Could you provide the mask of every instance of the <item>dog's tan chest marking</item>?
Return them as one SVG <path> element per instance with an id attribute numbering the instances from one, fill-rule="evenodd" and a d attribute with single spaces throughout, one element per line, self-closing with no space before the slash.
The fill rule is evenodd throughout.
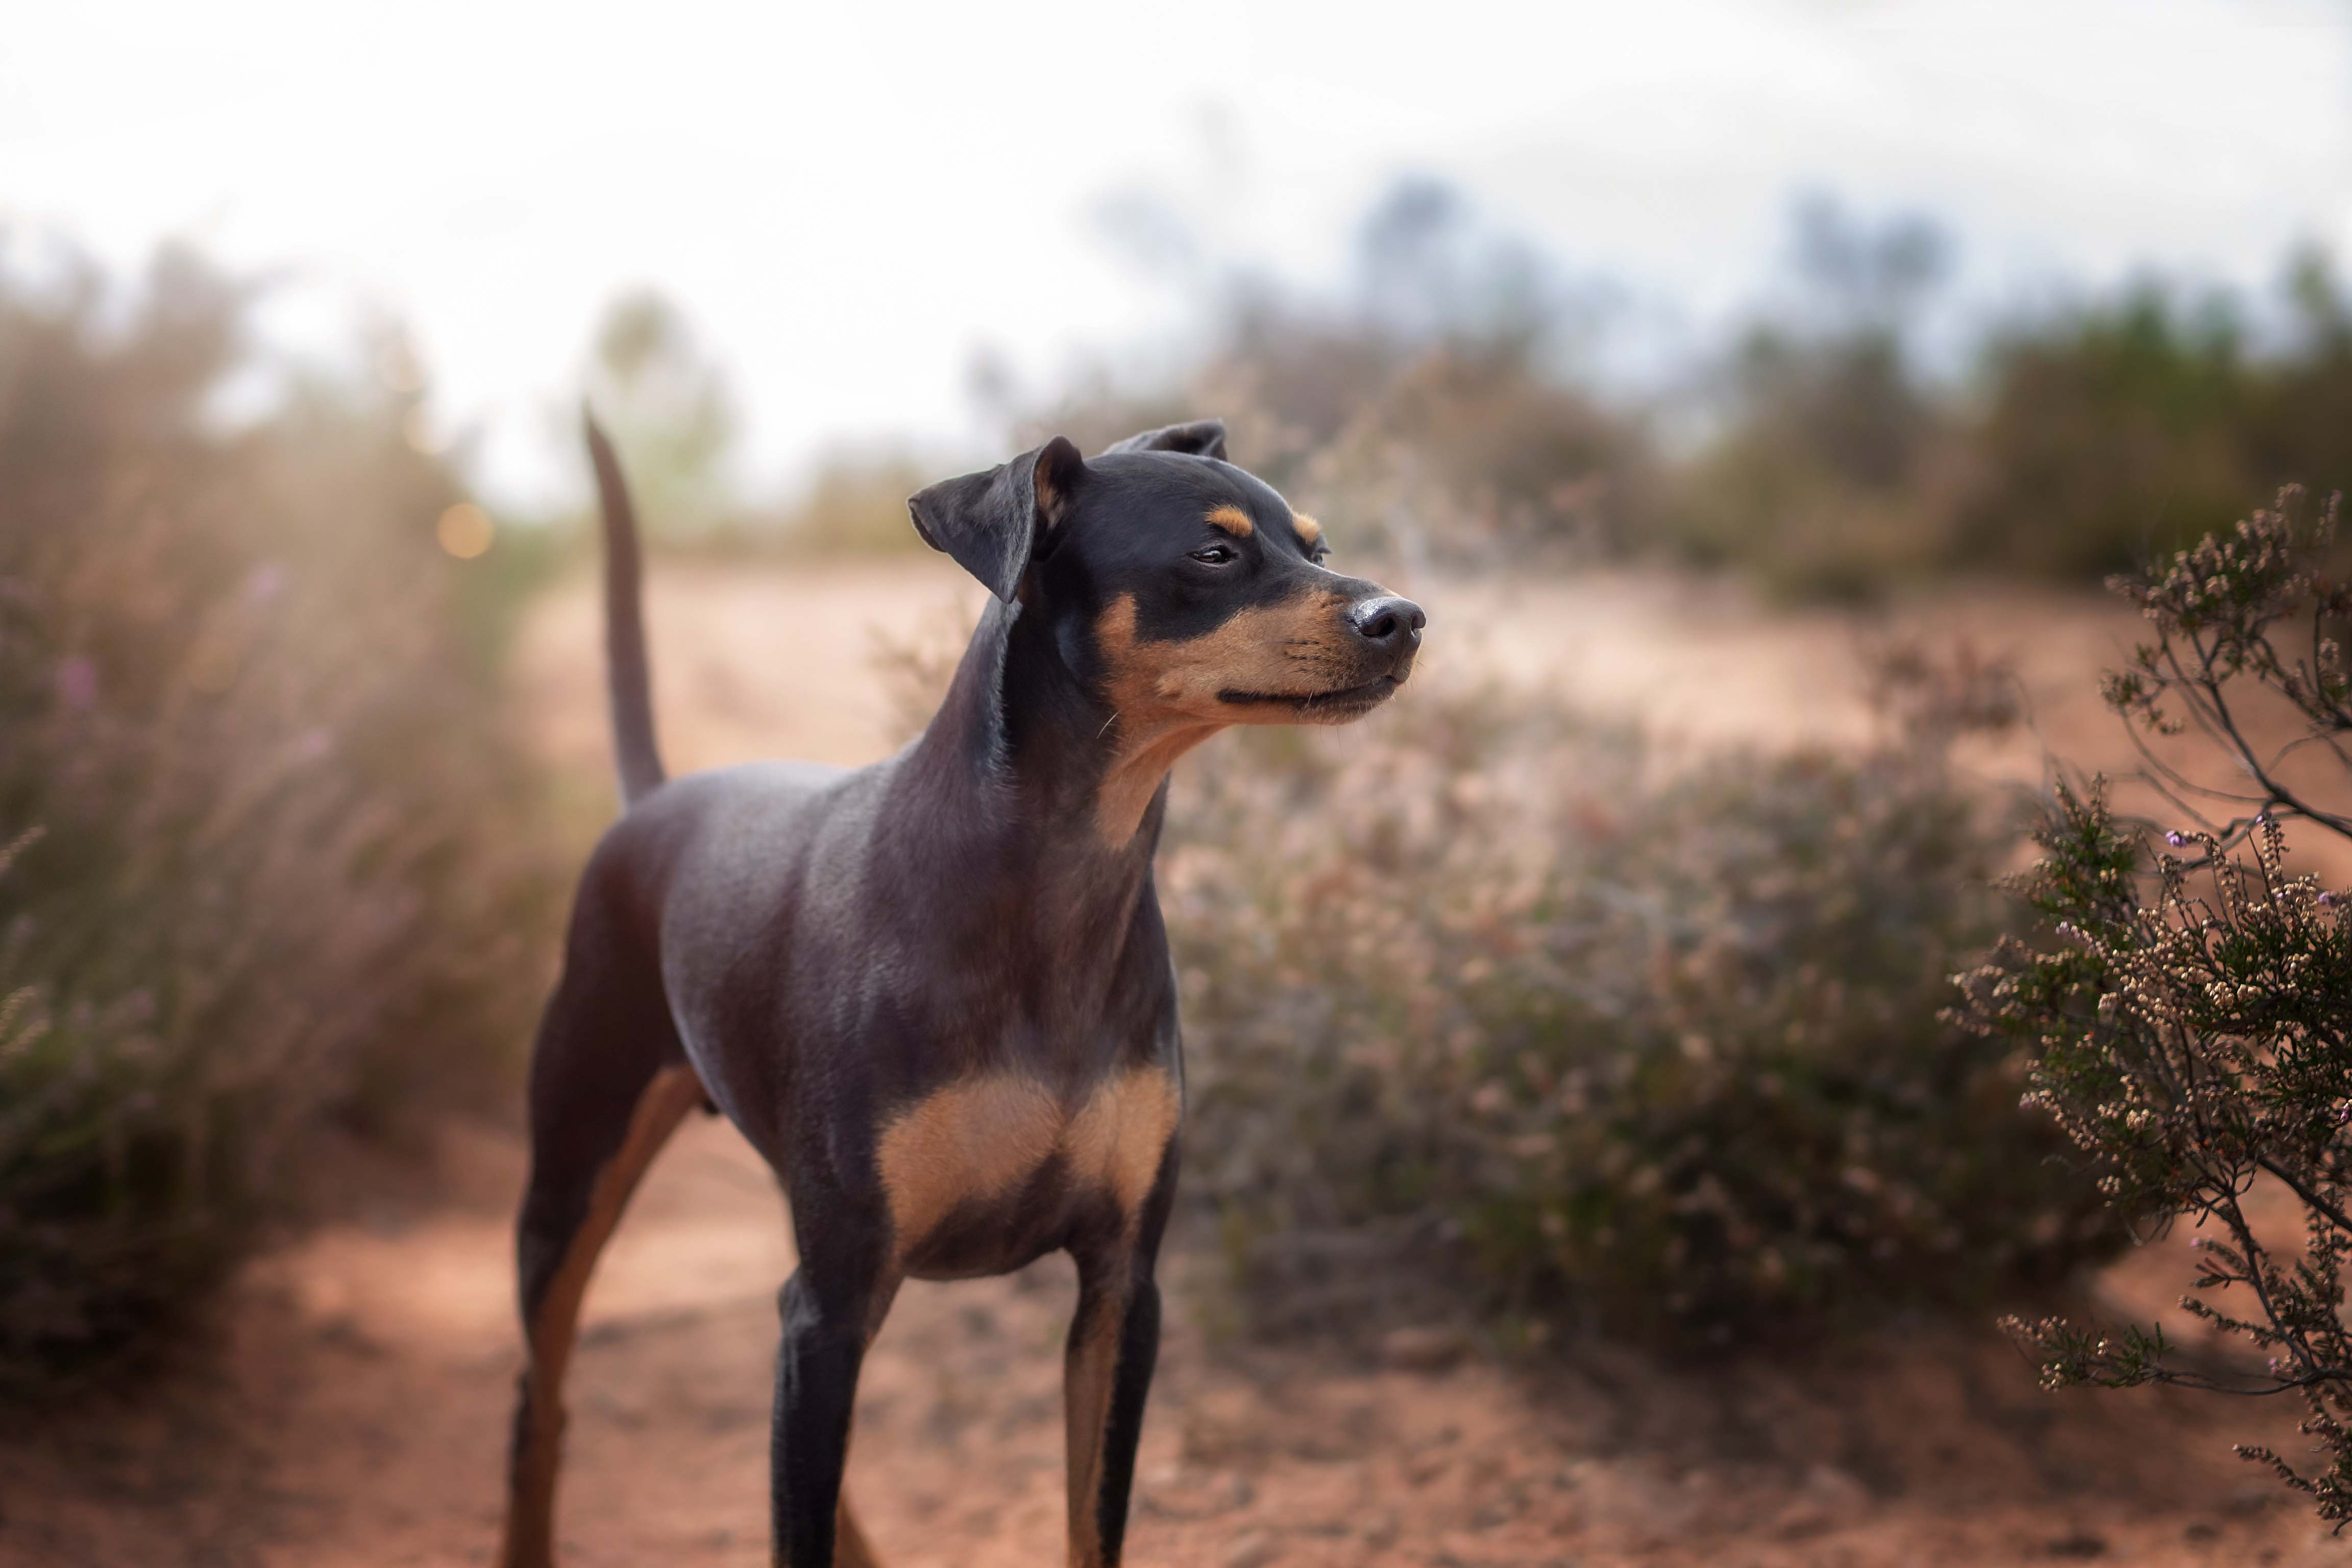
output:
<path id="1" fill-rule="evenodd" d="M 1063 1144 L 1073 1171 L 1081 1181 L 1108 1190 L 1123 1215 L 1135 1215 L 1151 1189 L 1181 1115 L 1180 1097 L 1171 1075 L 1155 1068 L 1132 1070 L 1105 1083 L 1090 1097 L 1066 1129 Z"/>
<path id="2" fill-rule="evenodd" d="M 1135 1068 L 1104 1082 L 1073 1109 L 1031 1078 L 996 1073 L 950 1085 L 892 1118 L 878 1140 L 878 1163 L 898 1249 L 903 1256 L 963 1204 L 1008 1197 L 1057 1154 L 1067 1163 L 1071 1190 L 1106 1192 L 1131 1219 L 1150 1188 L 1180 1114 L 1179 1096 L 1169 1074 L 1156 1068 Z"/>
<path id="3" fill-rule="evenodd" d="M 1066 1119 L 1052 1095 L 1034 1080 L 1006 1075 L 972 1079 L 942 1089 L 892 1119 L 880 1136 L 877 1162 L 900 1250 L 923 1237 L 963 1201 L 1009 1193 L 1052 1155 Z"/>

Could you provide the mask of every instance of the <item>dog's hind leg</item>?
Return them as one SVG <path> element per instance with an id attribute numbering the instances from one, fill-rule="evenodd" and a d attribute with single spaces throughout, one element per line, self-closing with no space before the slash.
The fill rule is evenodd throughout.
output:
<path id="1" fill-rule="evenodd" d="M 704 1102 L 704 1089 L 683 1058 L 650 965 L 589 940 L 594 916 L 585 910 L 575 926 L 566 973 L 543 1020 L 530 1075 L 532 1168 L 518 1228 L 519 1292 L 529 1352 L 515 1416 L 501 1568 L 549 1568 L 553 1555 L 553 1505 L 562 1426 L 562 1386 L 589 1276 L 638 1180 L 684 1115 Z"/>

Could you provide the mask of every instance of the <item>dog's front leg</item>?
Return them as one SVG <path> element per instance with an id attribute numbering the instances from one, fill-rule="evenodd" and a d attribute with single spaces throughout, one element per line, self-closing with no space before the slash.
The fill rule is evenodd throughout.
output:
<path id="1" fill-rule="evenodd" d="M 1160 1339 L 1160 1297 L 1149 1252 L 1124 1256 L 1093 1265 L 1080 1258 L 1081 1294 L 1066 1347 L 1065 1388 L 1067 1454 L 1069 1556 L 1072 1568 L 1115 1568 L 1120 1559 L 1137 1447 Z"/>
<path id="2" fill-rule="evenodd" d="M 803 1263 L 779 1295 L 782 1326 L 772 1436 L 772 1489 L 774 1562 L 782 1568 L 836 1568 L 837 1514 L 857 1379 L 865 1349 L 879 1321 L 876 1305 L 882 1296 L 873 1281 L 843 1282 L 817 1276 Z M 866 1557 L 854 1523 L 847 1523 L 840 1563 L 861 1563 Z"/>

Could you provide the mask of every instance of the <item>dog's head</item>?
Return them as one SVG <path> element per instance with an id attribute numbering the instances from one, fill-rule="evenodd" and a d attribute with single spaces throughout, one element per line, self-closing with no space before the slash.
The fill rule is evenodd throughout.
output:
<path id="1" fill-rule="evenodd" d="M 1223 423 L 1203 421 L 1140 433 L 1088 460 L 1060 437 L 995 468 L 936 484 L 911 499 L 915 525 L 926 542 L 951 555 L 998 595 L 1051 628 L 1056 650 L 1110 711 L 1114 747 L 1102 806 L 1102 831 L 1123 842 L 1174 757 L 1226 724 L 1349 723 L 1389 699 L 1410 675 L 1422 637 L 1423 609 L 1375 584 L 1330 570 L 1323 531 L 1262 481 L 1226 460 Z"/>
<path id="2" fill-rule="evenodd" d="M 1129 729 L 1147 731 L 1179 721 L 1195 724 L 1349 722 L 1388 699 L 1411 674 L 1424 618 L 1420 607 L 1375 584 L 1330 570 L 1323 531 L 1258 479 L 1225 460 L 1223 425 L 1207 420 L 1147 432 L 1121 442 L 1089 461 L 1061 437 L 995 468 L 932 486 L 911 500 L 916 527 L 927 542 L 950 554 L 1001 597 L 1054 623 L 1060 647 Z"/>

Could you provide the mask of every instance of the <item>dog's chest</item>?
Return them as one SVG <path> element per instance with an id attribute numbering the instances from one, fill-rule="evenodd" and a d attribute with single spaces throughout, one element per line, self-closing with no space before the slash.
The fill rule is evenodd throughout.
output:
<path id="1" fill-rule="evenodd" d="M 1007 1239 L 1044 1227 L 1078 1204 L 1102 1206 L 1130 1225 L 1151 1189 L 1180 1115 L 1179 1093 L 1170 1074 L 1156 1068 L 1140 1068 L 1104 1079 L 1080 1097 L 1063 1097 L 1024 1075 L 990 1074 L 953 1082 L 892 1116 L 877 1141 L 877 1162 L 901 1262 L 915 1261 L 927 1252 L 964 1253 L 952 1232 L 966 1228 L 1000 1233 Z"/>

